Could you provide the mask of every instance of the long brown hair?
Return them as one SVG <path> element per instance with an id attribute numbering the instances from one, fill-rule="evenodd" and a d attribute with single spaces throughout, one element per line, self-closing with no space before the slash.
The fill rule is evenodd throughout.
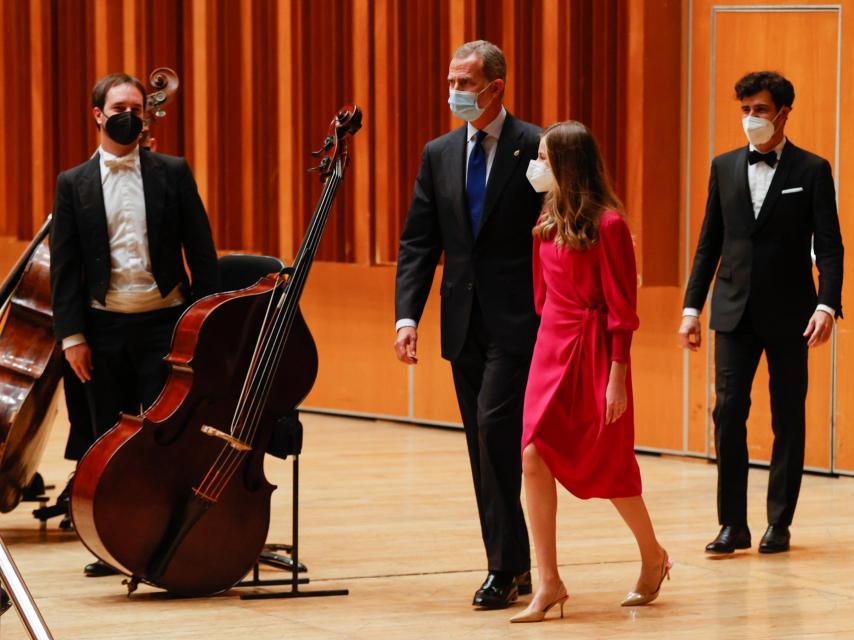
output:
<path id="1" fill-rule="evenodd" d="M 555 181 L 553 189 L 546 195 L 541 216 L 532 233 L 542 239 L 553 239 L 555 244 L 579 250 L 587 249 L 594 245 L 598 237 L 598 219 L 605 210 L 614 210 L 623 214 L 622 204 L 614 191 L 595 139 L 584 124 L 576 121 L 566 121 L 551 125 L 543 133 L 549 162 Z"/>

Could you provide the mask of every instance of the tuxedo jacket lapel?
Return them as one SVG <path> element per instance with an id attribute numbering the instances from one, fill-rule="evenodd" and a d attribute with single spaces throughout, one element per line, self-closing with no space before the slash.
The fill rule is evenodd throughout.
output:
<path id="1" fill-rule="evenodd" d="M 467 126 L 462 126 L 455 131 L 449 142 L 445 147 L 442 154 L 442 165 L 447 178 L 448 193 L 452 194 L 454 206 L 454 215 L 464 230 L 469 241 L 473 243 L 470 218 L 468 211 L 465 186 L 467 153 Z"/>
<path id="2" fill-rule="evenodd" d="M 514 152 L 519 149 L 518 143 L 522 133 L 521 129 L 515 126 L 515 119 L 508 113 L 505 120 L 496 150 L 487 184 L 483 210 L 479 229 L 482 229 L 498 201 L 502 192 L 519 161 L 519 154 Z"/>
<path id="3" fill-rule="evenodd" d="M 748 148 L 746 145 L 737 156 L 734 168 L 733 182 L 737 193 L 737 200 L 739 209 L 748 228 L 752 228 L 755 223 L 755 217 L 749 185 L 748 176 Z"/>
<path id="4" fill-rule="evenodd" d="M 154 157 L 147 150 L 140 148 L 140 163 L 146 212 L 146 220 L 149 250 L 151 256 L 155 255 L 163 213 L 165 193 L 162 181 L 161 170 Z"/>
<path id="5" fill-rule="evenodd" d="M 100 154 L 96 153 L 86 164 L 81 175 L 81 179 L 78 186 L 82 206 L 80 224 L 93 241 L 93 242 L 105 256 L 109 256 L 109 241 L 100 168 Z"/>
<path id="6" fill-rule="evenodd" d="M 775 172 L 758 216 L 755 222 L 754 232 L 759 230 L 765 223 L 769 217 L 781 193 L 781 186 L 785 184 L 791 169 L 797 149 L 791 142 L 787 142 L 784 146 Z"/>

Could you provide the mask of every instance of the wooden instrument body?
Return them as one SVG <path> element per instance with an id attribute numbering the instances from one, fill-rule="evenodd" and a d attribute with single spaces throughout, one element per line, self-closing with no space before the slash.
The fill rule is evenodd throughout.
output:
<path id="1" fill-rule="evenodd" d="M 234 585 L 250 570 L 265 542 L 269 524 L 271 485 L 263 474 L 264 451 L 277 418 L 289 414 L 311 389 L 318 367 L 316 347 L 301 314 L 297 313 L 275 376 L 272 391 L 260 419 L 252 450 L 240 456 L 236 472 L 218 499 L 186 535 L 162 575 L 151 576 L 152 562 L 171 524 L 224 450 L 234 456 L 235 452 L 223 439 L 201 432 L 203 424 L 228 434 L 276 277 L 265 277 L 253 286 L 241 291 L 210 295 L 188 308 L 176 325 L 171 353 L 166 359 L 171 368 L 167 383 L 157 401 L 140 417 L 123 415 L 117 425 L 94 444 L 78 466 L 72 491 L 71 511 L 75 527 L 85 545 L 97 556 L 125 573 L 180 595 L 205 595 L 220 592 Z"/>
<path id="2" fill-rule="evenodd" d="M 53 332 L 49 274 L 50 258 L 47 242 L 38 241 L 20 278 L 9 299 L 8 312 L 0 330 L 0 512 L 9 512 L 20 502 L 22 490 L 29 484 L 36 472 L 50 431 L 51 421 L 47 411 L 62 375 L 61 350 L 57 348 Z"/>

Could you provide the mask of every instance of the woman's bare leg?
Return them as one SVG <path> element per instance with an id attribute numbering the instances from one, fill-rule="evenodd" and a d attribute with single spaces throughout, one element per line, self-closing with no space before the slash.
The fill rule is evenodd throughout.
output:
<path id="1" fill-rule="evenodd" d="M 616 498 L 611 500 L 614 505 L 634 535 L 641 554 L 642 565 L 641 573 L 636 586 L 635 591 L 642 593 L 651 593 L 657 589 L 661 580 L 664 565 L 667 561 L 667 554 L 657 540 L 651 520 L 642 497 L 637 496 L 628 498 Z"/>
<path id="2" fill-rule="evenodd" d="M 556 548 L 556 516 L 557 500 L 555 479 L 549 468 L 539 455 L 534 445 L 530 443 L 523 452 L 523 469 L 525 490 L 529 519 L 536 555 L 539 580 L 535 594 L 528 608 L 533 611 L 542 609 L 556 599 L 564 588 L 558 572 Z"/>

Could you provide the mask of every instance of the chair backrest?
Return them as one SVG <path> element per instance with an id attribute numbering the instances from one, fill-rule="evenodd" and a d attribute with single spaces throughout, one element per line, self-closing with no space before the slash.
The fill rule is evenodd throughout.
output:
<path id="1" fill-rule="evenodd" d="M 221 287 L 223 291 L 233 291 L 245 288 L 254 284 L 261 278 L 269 274 L 278 272 L 286 266 L 279 258 L 269 256 L 246 254 L 230 254 L 218 258 L 218 264 Z"/>

